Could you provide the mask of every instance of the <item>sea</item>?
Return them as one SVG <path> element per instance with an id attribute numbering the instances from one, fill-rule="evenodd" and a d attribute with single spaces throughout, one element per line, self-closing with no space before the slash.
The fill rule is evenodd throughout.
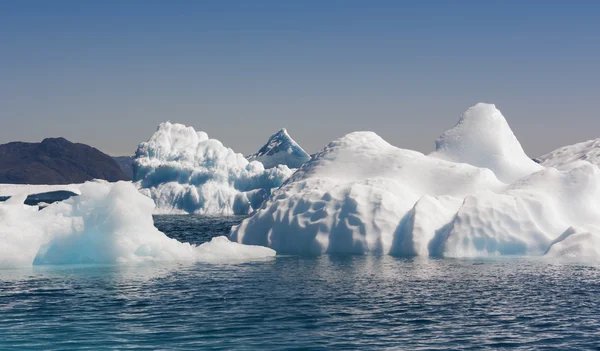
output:
<path id="1" fill-rule="evenodd" d="M 29 269 L 0 269 L 0 350 L 470 350 L 493 349 L 551 350 L 600 350 L 600 265 L 592 262 L 555 262 L 543 259 L 508 257 L 493 259 L 411 259 L 386 256 L 297 256 L 279 255 L 274 258 L 242 263 L 221 264 L 191 263 L 172 264 L 35 266 Z M 242 218 L 243 217 L 155 216 L 155 225 L 169 236 L 181 241 L 199 244 L 215 236 L 228 235 L 231 226 L 241 222 Z"/>

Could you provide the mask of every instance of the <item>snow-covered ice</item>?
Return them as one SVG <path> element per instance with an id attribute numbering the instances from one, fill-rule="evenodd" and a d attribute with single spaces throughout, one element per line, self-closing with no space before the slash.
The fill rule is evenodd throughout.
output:
<path id="1" fill-rule="evenodd" d="M 562 147 L 536 159 L 541 165 L 548 167 L 562 168 L 572 163 L 580 161 L 587 161 L 600 167 L 600 138 L 591 140 L 567 146 Z"/>
<path id="2" fill-rule="evenodd" d="M 236 214 L 247 214 L 259 207 L 270 194 L 271 189 L 279 187 L 294 171 L 282 164 L 266 170 L 262 163 L 256 161 L 250 162 L 242 155 L 225 146 L 218 140 L 209 138 L 205 132 L 196 132 L 192 127 L 166 122 L 161 124 L 149 140 L 139 145 L 134 163 L 134 180 L 142 193 L 150 197 L 155 201 L 158 213 L 187 213 L 227 215 Z"/>
<path id="3" fill-rule="evenodd" d="M 271 136 L 266 143 L 258 152 L 247 157 L 248 161 L 260 161 L 266 169 L 281 165 L 285 165 L 292 169 L 295 169 L 300 167 L 310 159 L 310 155 L 303 150 L 290 136 L 285 128 L 283 128 Z"/>
<path id="4" fill-rule="evenodd" d="M 597 228 L 600 228 L 600 171 L 597 166 L 583 161 L 561 170 L 539 166 L 527 156 L 499 110 L 493 105 L 480 103 L 466 111 L 456 126 L 443 134 L 436 143 L 436 150 L 429 155 L 394 147 L 372 132 L 354 132 L 334 141 L 304 165 L 252 216 L 232 229 L 231 240 L 242 243 L 268 246 L 281 253 L 317 254 L 328 253 L 370 253 L 412 256 L 472 257 L 507 255 L 587 256 L 600 251 Z M 587 228 L 574 230 L 568 228 Z"/>
<path id="5" fill-rule="evenodd" d="M 263 247 L 248 246 L 230 242 L 226 237 L 213 238 L 211 242 L 197 246 L 171 239 L 154 227 L 152 216 L 155 204 L 148 197 L 141 195 L 130 182 L 109 183 L 105 182 L 87 182 L 80 187 L 81 195 L 60 202 L 54 203 L 39 211 L 37 206 L 24 206 L 25 194 L 16 195 L 0 205 L 0 267 L 10 267 L 29 266 L 34 264 L 109 263 L 124 263 L 154 261 L 205 261 L 209 262 L 261 258 L 276 255 L 273 250 Z"/>
<path id="6" fill-rule="evenodd" d="M 509 183 L 543 168 L 526 155 L 501 112 L 492 104 L 480 103 L 468 109 L 453 128 L 443 133 L 436 142 L 436 150 L 429 155 L 453 162 L 467 163 L 477 167 L 487 168 L 493 171 L 497 178 L 502 182 Z"/>

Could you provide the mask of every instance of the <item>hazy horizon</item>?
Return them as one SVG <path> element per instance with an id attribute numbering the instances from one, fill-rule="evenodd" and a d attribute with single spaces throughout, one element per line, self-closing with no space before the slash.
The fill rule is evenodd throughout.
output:
<path id="1" fill-rule="evenodd" d="M 455 124 L 463 111 L 478 102 L 494 103 L 502 112 L 529 156 L 536 157 L 565 145 L 600 137 L 600 123 L 594 102 L 597 94 L 600 24 L 595 17 L 600 5 L 588 0 L 570 4 L 554 2 L 459 2 L 424 1 L 416 2 L 307 1 L 300 3 L 269 1 L 170 2 L 108 1 L 99 3 L 70 1 L 8 1 L 0 3 L 0 77 L 0 119 L 0 143 L 15 141 L 40 141 L 46 137 L 64 137 L 72 141 L 89 144 L 112 156 L 132 155 L 139 143 L 147 140 L 160 122 L 169 120 L 193 126 L 241 154 L 256 152 L 273 133 L 284 126 L 308 153 L 316 152 L 332 140 L 354 130 L 372 130 L 396 146 L 427 152 L 432 151 L 437 137 Z"/>

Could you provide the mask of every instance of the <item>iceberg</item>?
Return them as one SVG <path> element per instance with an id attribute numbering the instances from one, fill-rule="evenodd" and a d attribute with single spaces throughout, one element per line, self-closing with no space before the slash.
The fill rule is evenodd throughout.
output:
<path id="1" fill-rule="evenodd" d="M 210 139 L 205 132 L 196 132 L 192 127 L 166 122 L 161 124 L 148 141 L 139 145 L 134 163 L 134 182 L 141 192 L 155 201 L 157 213 L 189 213 L 222 215 L 247 214 L 258 208 L 271 193 L 271 189 L 279 187 L 293 172 L 288 166 L 282 165 L 267 169 L 258 161 L 249 162 L 242 154 L 236 153 L 216 139 Z"/>
<path id="2" fill-rule="evenodd" d="M 600 138 L 591 140 L 567 146 L 562 147 L 536 159 L 537 162 L 546 167 L 562 168 L 574 163 L 581 161 L 586 161 L 596 165 L 596 166 L 600 166 Z"/>
<path id="3" fill-rule="evenodd" d="M 260 161 L 267 169 L 275 167 L 279 165 L 285 165 L 292 169 L 296 169 L 300 167 L 310 159 L 310 155 L 303 150 L 290 136 L 284 127 L 270 137 L 267 142 L 257 153 L 247 156 L 248 161 Z"/>
<path id="4" fill-rule="evenodd" d="M 273 250 L 263 247 L 248 246 L 230 242 L 226 237 L 215 237 L 212 241 L 198 246 L 180 242 L 167 236 L 154 227 L 152 215 L 155 206 L 152 200 L 139 193 L 133 184 L 129 182 L 108 183 L 99 181 L 85 183 L 79 189 L 82 194 L 64 201 L 51 204 L 39 211 L 37 206 L 24 206 L 25 195 L 17 195 L 0 204 L 0 267 L 18 267 L 45 264 L 95 264 L 136 263 L 152 261 L 191 261 L 216 262 L 262 258 L 276 255 Z"/>
<path id="5" fill-rule="evenodd" d="M 546 168 L 533 162 L 525 153 L 500 111 L 493 105 L 480 103 L 466 111 L 456 126 L 443 134 L 436 143 L 436 150 L 428 155 L 392 146 L 373 132 L 354 132 L 332 142 L 290 177 L 259 210 L 232 229 L 230 239 L 239 243 L 268 246 L 280 253 L 305 254 L 386 254 L 400 256 L 473 257 L 508 255 L 586 256 L 595 250 L 580 251 L 590 244 L 599 251 L 595 228 L 600 228 L 600 169 L 587 161 L 566 169 Z M 589 229 L 565 236 L 571 227 Z"/>

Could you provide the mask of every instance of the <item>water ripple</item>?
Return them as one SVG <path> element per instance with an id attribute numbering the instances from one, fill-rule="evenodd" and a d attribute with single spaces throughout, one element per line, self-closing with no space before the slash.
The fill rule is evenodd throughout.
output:
<path id="1" fill-rule="evenodd" d="M 439 350 L 497 348 L 538 349 L 596 349 L 600 343 L 600 271 L 599 266 L 515 258 L 491 260 L 402 259 L 384 256 L 332 256 L 310 257 L 282 256 L 270 261 L 219 265 L 187 264 L 132 266 L 62 266 L 0 271 L 0 349 L 89 350 L 118 349 L 244 350 L 397 349 Z M 187 218 L 188 225 L 178 225 L 166 217 L 162 225 L 172 227 L 171 236 L 198 242 L 204 241 L 207 231 L 220 236 L 231 222 L 220 218 L 216 224 L 207 219 Z"/>

